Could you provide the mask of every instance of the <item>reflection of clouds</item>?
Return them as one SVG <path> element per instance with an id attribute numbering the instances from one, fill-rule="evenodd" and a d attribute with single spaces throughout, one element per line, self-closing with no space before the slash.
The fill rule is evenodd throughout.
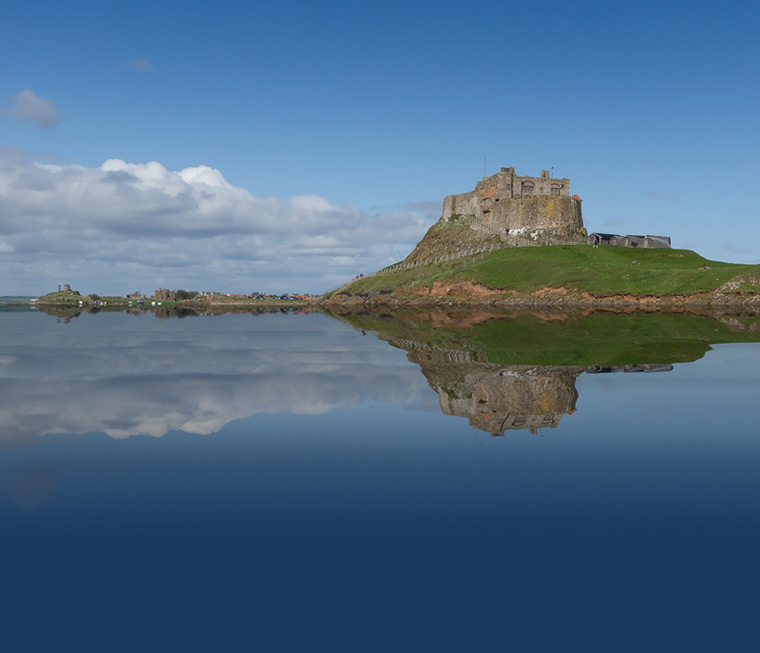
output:
<path id="1" fill-rule="evenodd" d="M 78 330 L 52 323 L 31 341 L 22 336 L 6 338 L 0 346 L 0 358 L 13 348 L 15 358 L 0 368 L 0 444 L 23 445 L 38 435 L 102 431 L 117 439 L 139 434 L 161 437 L 172 429 L 206 435 L 220 430 L 226 423 L 258 413 L 321 414 L 337 408 L 352 408 L 369 399 L 409 405 L 426 385 L 418 370 L 406 363 L 402 353 L 376 341 L 365 339 L 341 324 L 323 316 L 241 316 L 208 319 L 196 318 L 165 323 L 121 315 L 92 317 Z"/>

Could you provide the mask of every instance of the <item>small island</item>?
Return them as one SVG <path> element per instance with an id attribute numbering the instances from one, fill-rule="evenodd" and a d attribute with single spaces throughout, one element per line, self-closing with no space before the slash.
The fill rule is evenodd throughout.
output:
<path id="1" fill-rule="evenodd" d="M 760 312 L 760 265 L 744 265 L 709 260 L 690 250 L 672 249 L 669 235 L 621 235 L 596 232 L 589 234 L 583 223 L 581 198 L 570 194 L 570 179 L 551 179 L 547 170 L 538 177 L 517 176 L 511 166 L 479 181 L 473 191 L 444 198 L 442 216 L 404 260 L 370 275 L 366 275 L 324 295 L 321 302 L 334 309 L 384 309 L 408 306 L 493 306 L 526 309 L 548 307 L 585 310 L 730 311 Z"/>

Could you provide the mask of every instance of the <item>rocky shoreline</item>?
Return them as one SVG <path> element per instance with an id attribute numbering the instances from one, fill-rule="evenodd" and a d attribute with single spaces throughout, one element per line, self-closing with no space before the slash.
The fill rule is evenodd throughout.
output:
<path id="1" fill-rule="evenodd" d="M 589 311 L 638 312 L 688 312 L 701 314 L 718 313 L 745 313 L 760 314 L 760 293 L 746 294 L 732 294 L 715 291 L 688 295 L 646 296 L 619 295 L 598 297 L 585 293 L 574 293 L 562 288 L 544 288 L 528 295 L 498 291 L 469 284 L 468 293 L 459 283 L 456 288 L 432 288 L 429 293 L 380 293 L 364 295 L 337 294 L 317 304 L 332 310 L 396 310 L 412 308 L 425 309 L 453 309 L 557 310 L 577 312 Z"/>

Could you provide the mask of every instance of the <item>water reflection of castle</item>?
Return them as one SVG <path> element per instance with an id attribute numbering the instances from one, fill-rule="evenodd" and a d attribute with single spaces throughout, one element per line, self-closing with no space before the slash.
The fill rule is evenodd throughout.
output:
<path id="1" fill-rule="evenodd" d="M 471 426 L 494 436 L 503 436 L 505 431 L 526 429 L 534 435 L 540 428 L 556 428 L 564 416 L 575 412 L 578 395 L 575 385 L 576 378 L 582 373 L 643 372 L 670 371 L 673 365 L 629 365 L 600 367 L 570 366 L 541 366 L 513 365 L 503 366 L 477 360 L 477 352 L 426 347 L 412 341 L 392 341 L 391 343 L 408 351 L 408 359 L 419 365 L 431 388 L 439 394 L 443 414 L 468 418 Z"/>

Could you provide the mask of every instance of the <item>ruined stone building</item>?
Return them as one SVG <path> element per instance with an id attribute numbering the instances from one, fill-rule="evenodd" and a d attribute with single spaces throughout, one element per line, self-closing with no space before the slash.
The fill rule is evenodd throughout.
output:
<path id="1" fill-rule="evenodd" d="M 447 196 L 443 204 L 443 220 L 468 220 L 474 229 L 498 235 L 509 245 L 528 244 L 586 243 L 586 234 L 582 220 L 581 199 L 576 195 L 570 196 L 570 180 L 566 178 L 549 178 L 549 171 L 543 170 L 540 177 L 516 176 L 514 167 L 503 167 L 499 172 L 478 182 L 474 190 L 467 193 Z"/>
<path id="2" fill-rule="evenodd" d="M 156 289 L 151 299 L 157 301 L 176 301 L 176 290 L 162 289 Z"/>

